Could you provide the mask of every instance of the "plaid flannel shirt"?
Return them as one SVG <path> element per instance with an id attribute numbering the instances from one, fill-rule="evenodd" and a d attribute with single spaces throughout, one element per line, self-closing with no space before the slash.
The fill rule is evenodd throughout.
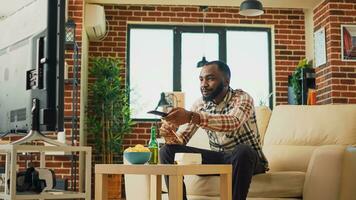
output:
<path id="1" fill-rule="evenodd" d="M 177 133 L 186 145 L 197 130 L 200 127 L 206 130 L 209 138 L 209 142 L 211 150 L 216 151 L 231 151 L 239 144 L 245 144 L 249 145 L 258 152 L 258 153 L 267 171 L 268 169 L 268 162 L 262 151 L 260 137 L 257 127 L 255 112 L 252 98 L 245 92 L 241 90 L 232 90 L 230 87 L 222 102 L 218 104 L 218 105 L 211 101 L 206 102 L 201 99 L 195 102 L 191 110 L 200 114 L 200 124 L 190 124 L 183 130 Z"/>

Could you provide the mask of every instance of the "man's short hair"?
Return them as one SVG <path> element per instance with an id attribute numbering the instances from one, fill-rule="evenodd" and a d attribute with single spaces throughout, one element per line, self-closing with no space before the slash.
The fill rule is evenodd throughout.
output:
<path id="1" fill-rule="evenodd" d="M 205 66 L 208 65 L 217 65 L 220 71 L 224 73 L 224 74 L 228 79 L 229 80 L 230 80 L 231 74 L 231 72 L 229 67 L 225 62 L 218 60 L 214 60 L 216 61 L 211 61 L 206 63 Z"/>

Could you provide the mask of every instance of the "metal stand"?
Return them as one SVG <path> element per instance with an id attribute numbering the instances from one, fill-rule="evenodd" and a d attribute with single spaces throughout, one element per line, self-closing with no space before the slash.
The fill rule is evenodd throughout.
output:
<path id="1" fill-rule="evenodd" d="M 57 146 L 66 146 L 68 145 L 59 142 L 55 140 L 53 140 L 45 136 L 41 133 L 40 132 L 35 130 L 31 130 L 26 136 L 16 141 L 11 143 L 13 145 L 18 145 L 31 142 L 37 140 L 38 140 Z"/>
<path id="2" fill-rule="evenodd" d="M 65 81 L 65 83 L 72 83 L 72 115 L 70 116 L 71 124 L 71 146 L 77 146 L 78 140 L 78 115 L 77 117 L 78 111 L 78 69 L 79 66 L 78 61 L 78 55 L 79 49 L 78 45 L 76 41 L 75 33 L 75 29 L 76 25 L 75 25 L 74 21 L 69 19 L 66 23 L 66 50 L 73 51 L 72 60 L 73 58 L 73 76 Z M 77 171 L 78 155 L 72 151 L 71 158 L 71 188 L 74 192 L 77 188 L 76 186 L 77 184 Z"/>
<path id="3" fill-rule="evenodd" d="M 73 55 L 74 62 L 73 71 L 73 77 L 72 86 L 73 90 L 72 107 L 72 138 L 71 143 L 72 141 L 72 146 L 76 146 L 76 144 L 78 141 L 78 119 L 77 115 L 78 111 L 78 77 L 77 79 L 78 73 L 78 46 L 76 42 L 74 42 L 73 47 L 74 52 Z M 71 180 L 72 182 L 71 187 L 74 192 L 76 190 L 77 180 L 77 164 L 78 156 L 74 153 L 72 153 L 71 172 Z"/>
<path id="4" fill-rule="evenodd" d="M 67 146 L 67 145 L 51 139 L 45 136 L 41 133 L 40 134 L 39 125 L 39 100 L 34 98 L 33 100 L 32 98 L 32 107 L 31 111 L 32 117 L 32 126 L 30 132 L 24 137 L 18 140 L 11 143 L 13 145 L 18 145 L 31 142 L 36 140 L 40 140 L 47 143 L 57 146 Z"/>

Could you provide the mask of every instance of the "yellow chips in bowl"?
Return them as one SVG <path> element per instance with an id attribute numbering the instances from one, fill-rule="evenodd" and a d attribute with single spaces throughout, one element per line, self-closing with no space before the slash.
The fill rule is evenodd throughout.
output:
<path id="1" fill-rule="evenodd" d="M 142 146 L 144 145 L 138 144 L 136 145 L 134 146 L 136 147 L 128 147 L 127 150 L 126 148 L 124 152 L 150 152 L 149 148 Z"/>

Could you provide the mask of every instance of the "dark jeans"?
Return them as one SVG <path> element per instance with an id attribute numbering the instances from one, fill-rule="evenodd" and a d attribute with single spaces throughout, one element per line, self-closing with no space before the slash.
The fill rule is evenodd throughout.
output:
<path id="1" fill-rule="evenodd" d="M 200 149 L 192 147 L 181 145 L 167 145 L 163 146 L 160 150 L 160 162 L 163 164 L 174 164 L 174 157 L 175 153 L 201 153 L 202 157 L 202 164 L 232 164 L 233 168 L 232 175 L 232 193 L 233 200 L 245 200 L 247 196 L 253 174 L 264 173 L 265 171 L 264 167 L 259 157 L 257 152 L 250 146 L 245 144 L 240 144 L 231 152 L 217 152 L 209 150 Z M 183 196 L 184 200 L 187 200 L 185 184 L 183 182 Z M 165 181 L 168 189 L 169 187 L 169 183 L 168 176 L 165 176 Z"/>

